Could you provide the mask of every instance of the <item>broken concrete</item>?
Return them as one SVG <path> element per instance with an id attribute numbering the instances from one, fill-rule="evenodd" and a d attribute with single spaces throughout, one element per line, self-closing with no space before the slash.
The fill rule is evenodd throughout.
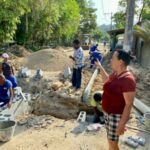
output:
<path id="1" fill-rule="evenodd" d="M 18 77 L 23 78 L 27 78 L 31 76 L 31 72 L 26 66 L 25 68 L 21 68 L 18 73 Z"/>

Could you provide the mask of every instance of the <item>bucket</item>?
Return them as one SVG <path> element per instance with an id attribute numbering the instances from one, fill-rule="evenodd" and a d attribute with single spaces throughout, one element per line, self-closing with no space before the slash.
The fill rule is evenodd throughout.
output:
<path id="1" fill-rule="evenodd" d="M 16 125 L 15 121 L 1 121 L 0 124 L 0 141 L 4 142 L 8 142 L 7 141 L 11 140 L 12 136 L 13 137 L 15 129 L 15 125 Z"/>
<path id="2" fill-rule="evenodd" d="M 148 112 L 144 114 L 145 124 L 145 128 L 148 130 L 150 130 L 150 112 Z"/>

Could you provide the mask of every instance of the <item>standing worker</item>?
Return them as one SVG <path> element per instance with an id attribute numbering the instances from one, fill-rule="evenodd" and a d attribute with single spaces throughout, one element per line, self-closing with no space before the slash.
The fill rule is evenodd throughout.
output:
<path id="1" fill-rule="evenodd" d="M 73 60 L 74 64 L 72 78 L 72 86 L 77 90 L 81 88 L 82 74 L 82 69 L 84 64 L 83 63 L 83 51 L 80 45 L 80 41 L 78 40 L 74 40 L 73 42 L 73 46 L 75 50 L 74 51 L 74 55 L 69 57 Z"/>
<path id="2" fill-rule="evenodd" d="M 14 88 L 18 87 L 17 86 L 17 81 L 15 76 L 14 75 L 14 71 L 13 67 L 9 61 L 8 63 L 9 55 L 6 53 L 4 53 L 2 54 L 3 62 L 0 69 L 1 70 L 1 74 L 2 72 L 3 74 L 7 80 L 11 81 L 13 89 Z"/>
<path id="3" fill-rule="evenodd" d="M 6 105 L 10 108 L 11 107 L 11 103 L 13 98 L 12 83 L 8 80 L 5 79 L 4 75 L 0 74 L 0 107 L 2 107 Z"/>
<path id="4" fill-rule="evenodd" d="M 103 44 L 105 50 L 106 45 L 106 41 L 104 39 Z"/>
<path id="5" fill-rule="evenodd" d="M 121 50 L 117 50 L 119 51 L 115 51 L 112 57 L 111 63 L 111 67 L 113 72 L 110 76 L 108 74 L 102 66 L 100 62 L 97 61 L 96 63 L 99 69 L 100 69 L 100 73 L 104 82 L 103 90 L 104 92 L 102 98 L 102 106 L 104 114 L 105 124 L 107 133 L 107 137 L 109 145 L 109 150 L 119 150 L 118 142 L 119 140 L 119 136 L 123 134 L 124 134 L 126 124 L 129 119 L 130 113 L 133 106 L 133 103 L 135 95 L 136 85 L 135 80 L 133 76 L 127 69 L 127 67 L 130 63 L 131 56 L 126 52 Z"/>

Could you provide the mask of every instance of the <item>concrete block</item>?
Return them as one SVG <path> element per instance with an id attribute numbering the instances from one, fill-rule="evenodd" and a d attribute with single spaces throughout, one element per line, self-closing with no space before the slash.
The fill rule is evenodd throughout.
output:
<path id="1" fill-rule="evenodd" d="M 27 78 L 31 76 L 31 72 L 26 66 L 25 68 L 21 68 L 19 72 L 18 73 L 18 77 Z"/>
<path id="2" fill-rule="evenodd" d="M 65 69 L 64 72 L 64 78 L 69 78 L 67 77 L 71 76 L 72 73 L 70 68 L 69 67 Z"/>
<path id="3" fill-rule="evenodd" d="M 77 119 L 77 122 L 85 122 L 86 120 L 86 112 L 85 111 L 81 111 Z"/>
<path id="4" fill-rule="evenodd" d="M 36 73 L 34 77 L 35 80 L 41 80 L 39 79 L 43 78 L 43 71 L 40 69 L 39 68 L 36 72 Z"/>

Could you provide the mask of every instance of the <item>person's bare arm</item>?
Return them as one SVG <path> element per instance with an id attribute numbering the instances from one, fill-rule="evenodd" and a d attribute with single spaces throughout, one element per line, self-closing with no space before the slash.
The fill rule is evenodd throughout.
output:
<path id="1" fill-rule="evenodd" d="M 15 74 L 15 69 L 13 65 L 12 64 L 11 69 L 14 76 Z"/>
<path id="2" fill-rule="evenodd" d="M 0 73 L 4 72 L 3 71 L 2 68 L 2 64 L 0 64 Z"/>
<path id="3" fill-rule="evenodd" d="M 75 61 L 74 57 L 70 55 L 69 58 L 70 58 L 74 61 Z"/>
<path id="4" fill-rule="evenodd" d="M 12 103 L 13 97 L 13 89 L 11 88 L 9 89 L 10 95 L 10 100 L 7 106 L 10 108 Z"/>
<path id="5" fill-rule="evenodd" d="M 125 125 L 129 119 L 130 114 L 132 106 L 133 106 L 134 96 L 135 98 L 135 92 L 125 92 L 127 93 L 123 93 L 123 94 L 125 101 L 125 107 L 120 121 L 117 129 L 116 132 L 117 135 L 120 135 L 124 133 Z"/>
<path id="6" fill-rule="evenodd" d="M 100 69 L 100 73 L 102 77 L 103 82 L 106 82 L 108 80 L 109 76 L 108 74 L 103 67 L 99 61 L 98 59 L 95 63 L 98 69 Z"/>

